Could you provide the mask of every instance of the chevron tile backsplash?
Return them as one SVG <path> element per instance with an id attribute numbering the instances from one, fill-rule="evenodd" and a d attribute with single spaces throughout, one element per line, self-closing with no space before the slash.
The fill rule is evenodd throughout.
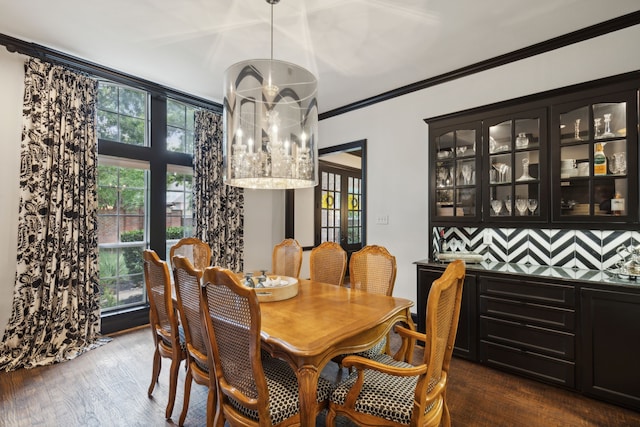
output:
<path id="1" fill-rule="evenodd" d="M 581 270 L 603 270 L 614 267 L 621 258 L 617 253 L 619 246 L 640 246 L 640 231 L 602 230 L 527 229 L 515 228 L 504 228 L 482 229 L 470 227 L 444 227 L 444 242 L 446 246 L 455 239 L 464 244 L 464 250 L 476 252 L 485 256 L 485 261 L 510 263 L 546 267 L 556 267 L 573 268 Z M 440 249 L 439 232 L 443 227 L 434 227 L 433 232 L 433 251 L 437 253 Z M 485 232 L 491 233 L 491 245 L 484 244 Z"/>

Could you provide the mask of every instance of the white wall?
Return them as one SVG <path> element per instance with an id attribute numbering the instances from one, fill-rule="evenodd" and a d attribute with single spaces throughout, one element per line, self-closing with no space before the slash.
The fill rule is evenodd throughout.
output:
<path id="1" fill-rule="evenodd" d="M 429 257 L 427 160 L 428 128 L 423 119 L 467 109 L 640 69 L 640 57 L 637 53 L 637 43 L 640 38 L 640 25 L 624 30 L 433 87 L 325 120 L 320 121 L 319 138 L 321 148 L 367 138 L 367 243 L 385 245 L 397 258 L 398 270 L 394 295 L 416 301 L 416 268 L 413 262 Z M 389 215 L 389 225 L 376 225 L 376 218 L 382 215 Z"/>
<path id="2" fill-rule="evenodd" d="M 431 88 L 416 92 L 362 109 L 321 121 L 319 132 L 321 148 L 367 139 L 367 177 L 368 243 L 385 245 L 397 258 L 398 272 L 394 294 L 415 301 L 416 271 L 413 261 L 428 258 L 428 215 L 427 154 L 428 128 L 422 119 L 574 84 L 640 69 L 640 59 L 636 46 L 640 36 L 640 25 L 621 31 Z M 18 175 L 23 83 L 23 57 L 0 50 L 0 141 L 3 151 L 0 161 L 0 197 L 3 202 L 0 214 L 0 261 L 0 332 L 4 329 L 10 313 L 15 272 L 18 196 Z M 284 238 L 284 192 L 247 190 L 245 194 L 245 270 L 270 268 L 272 247 Z M 389 225 L 375 225 L 375 219 L 382 215 L 389 215 Z"/>
<path id="3" fill-rule="evenodd" d="M 2 152 L 0 159 L 0 199 L 2 203 L 0 210 L 0 242 L 4 242 L 0 247 L 0 341 L 11 312 L 16 269 L 17 237 L 17 226 L 19 195 L 18 189 L 19 159 L 22 119 L 22 99 L 24 88 L 24 56 L 9 53 L 4 49 L 0 49 L 0 145 Z"/>

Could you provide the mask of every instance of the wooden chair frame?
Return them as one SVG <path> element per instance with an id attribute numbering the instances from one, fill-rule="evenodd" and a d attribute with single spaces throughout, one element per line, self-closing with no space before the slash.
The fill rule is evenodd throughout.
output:
<path id="1" fill-rule="evenodd" d="M 303 251 L 298 241 L 294 239 L 284 239 L 283 241 L 276 245 L 274 247 L 272 255 L 272 274 L 298 278 L 300 273 L 303 256 Z"/>
<path id="2" fill-rule="evenodd" d="M 216 390 L 213 378 L 208 370 L 202 368 L 209 367 L 208 356 L 206 346 L 206 339 L 202 338 L 204 331 L 204 327 L 200 313 L 200 288 L 203 272 L 192 265 L 189 259 L 177 254 L 172 260 L 174 267 L 174 282 L 176 289 L 176 297 L 181 320 L 184 330 L 187 353 L 187 371 L 184 384 L 184 393 L 183 408 L 177 425 L 183 426 L 188 411 L 192 381 L 208 387 L 207 406 L 207 427 L 213 426 Z M 201 349 L 196 343 L 196 334 L 200 335 L 202 343 Z M 187 276 L 189 283 L 182 283 L 182 272 Z M 183 299 L 188 295 L 189 301 Z M 186 288 L 190 286 L 192 289 Z"/>
<path id="3" fill-rule="evenodd" d="M 212 253 L 211 248 L 207 243 L 195 237 L 186 237 L 181 239 L 174 245 L 170 249 L 170 255 L 169 259 L 171 262 L 176 255 L 185 255 L 180 254 L 181 249 L 183 249 L 188 246 L 192 246 L 192 257 L 187 256 L 187 258 L 195 268 L 202 271 L 211 264 L 211 257 Z"/>
<path id="4" fill-rule="evenodd" d="M 331 401 L 325 425 L 334 427 L 336 414 L 344 415 L 359 425 L 374 426 L 397 426 L 397 423 L 355 411 L 355 405 L 365 381 L 364 370 L 369 369 L 397 376 L 419 376 L 415 390 L 410 425 L 434 427 L 442 424 L 446 427 L 451 425 L 450 413 L 446 404 L 446 386 L 449 368 L 458 325 L 465 271 L 464 261 L 456 260 L 449 264 L 442 276 L 434 282 L 428 297 L 426 319 L 426 335 L 400 326 L 395 327 L 396 332 L 402 336 L 403 340 L 408 340 L 412 343 L 421 339 L 425 344 L 423 363 L 417 366 L 407 367 L 396 367 L 357 356 L 346 356 L 343 361 L 344 366 L 356 368 L 357 372 L 357 379 L 348 393 L 342 406 Z M 441 295 L 453 292 L 453 305 L 450 315 L 442 320 L 450 323 L 445 346 L 437 335 L 439 317 L 444 315 L 439 310 Z M 413 345 L 407 345 L 403 343 L 404 359 L 410 362 L 410 356 L 413 352 Z M 437 383 L 429 390 L 430 379 L 438 379 Z M 431 409 L 425 415 L 425 409 L 432 405 Z M 442 363 L 436 363 L 441 357 Z"/>
<path id="5" fill-rule="evenodd" d="M 178 316 L 173 304 L 170 275 L 167 263 L 159 258 L 155 251 L 146 248 L 143 252 L 143 265 L 145 285 L 150 305 L 149 318 L 154 344 L 153 370 L 151 383 L 148 389 L 148 396 L 151 396 L 159 377 L 161 369 L 161 357 L 171 359 L 169 382 L 169 394 L 165 414 L 166 419 L 171 417 L 174 407 L 177 388 L 177 380 L 180 363 L 188 357 L 180 341 L 178 322 Z M 152 268 L 160 269 L 162 273 L 162 283 L 154 283 Z M 161 295 L 162 301 L 156 301 L 156 294 Z M 164 309 L 160 308 L 159 304 L 164 304 Z"/>
<path id="6" fill-rule="evenodd" d="M 336 242 L 324 242 L 310 251 L 310 277 L 312 281 L 316 281 L 333 284 L 342 287 L 347 268 L 347 252 Z"/>

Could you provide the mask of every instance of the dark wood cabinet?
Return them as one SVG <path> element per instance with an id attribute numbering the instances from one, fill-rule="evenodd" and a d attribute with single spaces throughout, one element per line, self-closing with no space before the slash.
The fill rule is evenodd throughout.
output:
<path id="1" fill-rule="evenodd" d="M 582 288 L 580 294 L 581 305 L 582 369 L 582 391 L 586 394 L 640 411 L 640 287 L 634 292 L 602 289 Z"/>
<path id="2" fill-rule="evenodd" d="M 538 281 L 526 280 L 519 276 L 494 276 L 480 275 L 478 280 L 480 309 L 479 314 L 480 361 L 485 364 L 560 385 L 573 388 L 575 384 L 575 304 L 574 287 Z"/>
<path id="3" fill-rule="evenodd" d="M 467 275 L 464 281 L 459 322 L 453 354 L 459 357 L 474 361 L 477 361 L 477 289 L 475 275 Z M 418 319 L 417 330 L 423 333 L 425 332 L 426 310 L 426 305 L 429 291 L 434 280 L 438 279 L 444 270 L 439 268 L 432 269 L 419 266 L 417 274 L 417 315 Z"/>
<path id="4" fill-rule="evenodd" d="M 467 265 L 458 333 L 454 349 L 454 355 L 498 369 L 583 393 L 593 397 L 636 410 L 640 410 L 640 287 L 616 282 L 580 280 L 557 277 L 529 276 L 492 270 L 487 266 Z M 440 277 L 447 265 L 422 261 L 417 263 L 418 330 L 424 332 L 427 296 L 433 281 Z"/>

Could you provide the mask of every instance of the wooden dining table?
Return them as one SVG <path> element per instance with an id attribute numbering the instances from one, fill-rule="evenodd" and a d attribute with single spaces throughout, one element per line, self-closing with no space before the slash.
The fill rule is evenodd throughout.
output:
<path id="1" fill-rule="evenodd" d="M 299 279 L 299 291 L 295 297 L 281 301 L 261 302 L 261 336 L 263 348 L 274 356 L 287 361 L 296 372 L 299 386 L 300 410 L 301 425 L 311 427 L 316 425 L 317 400 L 317 383 L 322 369 L 333 357 L 342 354 L 359 352 L 371 348 L 390 331 L 394 324 L 401 322 L 411 329 L 415 329 L 410 312 L 413 302 L 406 299 L 387 296 L 303 279 Z"/>

